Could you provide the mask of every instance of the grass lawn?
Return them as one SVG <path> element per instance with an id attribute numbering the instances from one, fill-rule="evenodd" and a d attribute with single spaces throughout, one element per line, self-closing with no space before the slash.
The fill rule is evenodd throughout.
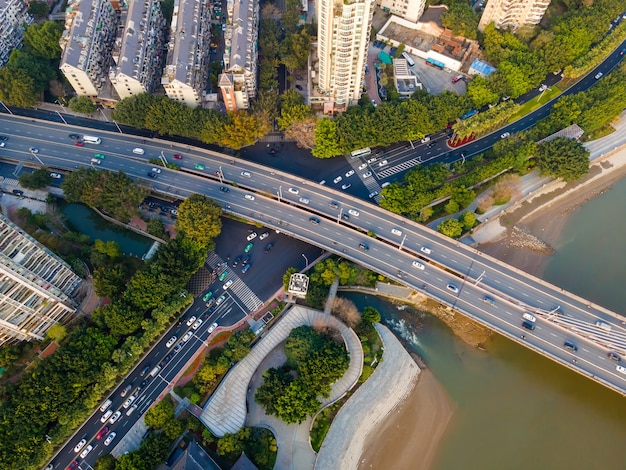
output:
<path id="1" fill-rule="evenodd" d="M 525 116 L 534 110 L 542 106 L 563 92 L 558 86 L 553 86 L 537 97 L 521 105 L 517 112 L 511 116 L 508 122 L 510 123 L 521 118 Z"/>

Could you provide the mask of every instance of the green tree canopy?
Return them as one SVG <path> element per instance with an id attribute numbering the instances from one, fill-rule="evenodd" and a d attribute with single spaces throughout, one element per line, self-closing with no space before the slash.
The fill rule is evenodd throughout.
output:
<path id="1" fill-rule="evenodd" d="M 147 426 L 157 430 L 163 429 L 166 423 L 175 419 L 175 413 L 174 415 L 175 408 L 169 395 L 166 395 L 161 401 L 149 409 L 144 416 L 144 420 Z"/>
<path id="2" fill-rule="evenodd" d="M 179 213 L 176 222 L 175 227 L 176 231 L 185 233 L 186 237 L 199 243 L 204 246 L 211 246 L 214 240 L 221 232 L 222 225 L 220 217 L 222 212 L 221 206 L 217 202 L 202 195 L 197 194 L 193 194 L 182 203 L 178 209 Z"/>
<path id="3" fill-rule="evenodd" d="M 40 96 L 36 89 L 34 79 L 22 69 L 16 70 L 12 70 L 8 67 L 2 67 L 0 70 L 0 100 L 7 105 L 13 105 L 27 108 L 34 106 Z"/>
<path id="4" fill-rule="evenodd" d="M 561 178 L 565 181 L 574 181 L 580 179 L 589 172 L 589 151 L 577 140 L 565 138 L 556 138 L 538 145 L 536 159 L 542 174 L 557 178 Z"/>
<path id="5" fill-rule="evenodd" d="M 73 111 L 79 113 L 85 114 L 89 114 L 93 113 L 97 111 L 97 106 L 89 97 L 85 96 L 76 96 L 69 99 L 68 107 Z"/>
<path id="6" fill-rule="evenodd" d="M 463 229 L 463 224 L 459 220 L 455 219 L 447 219 L 439 224 L 437 230 L 444 235 L 453 238 L 457 238 L 462 235 Z"/>
<path id="7" fill-rule="evenodd" d="M 379 323 L 381 320 L 381 316 L 379 311 L 373 307 L 369 306 L 368 306 L 364 308 L 362 316 L 364 320 L 370 323 Z"/>
<path id="8" fill-rule="evenodd" d="M 50 175 L 50 170 L 44 167 L 36 170 L 31 173 L 24 173 L 20 175 L 18 179 L 21 186 L 25 188 L 35 190 L 44 188 L 50 184 L 53 178 Z"/>
<path id="9" fill-rule="evenodd" d="M 51 60 L 60 59 L 61 53 L 61 49 L 59 43 L 60 38 L 64 28 L 63 24 L 52 21 L 48 21 L 41 23 L 34 23 L 28 26 L 24 33 L 24 42 L 27 52 L 37 57 Z"/>

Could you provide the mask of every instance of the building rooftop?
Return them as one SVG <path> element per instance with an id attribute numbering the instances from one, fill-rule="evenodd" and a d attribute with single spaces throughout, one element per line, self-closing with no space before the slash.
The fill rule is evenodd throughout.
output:
<path id="1" fill-rule="evenodd" d="M 254 26 L 256 1 L 254 0 L 238 0 L 233 3 L 233 11 L 232 15 L 230 52 L 228 68 L 231 70 L 251 70 L 255 62 L 251 56 L 256 53 L 255 41 L 256 37 L 252 31 Z"/>
<path id="2" fill-rule="evenodd" d="M 92 2 L 88 0 L 82 1 L 73 1 L 68 2 L 68 9 L 71 9 L 71 24 L 69 28 L 65 30 L 63 34 L 66 38 L 67 45 L 64 48 L 63 54 L 61 62 L 78 68 L 82 70 L 86 70 L 86 61 L 89 54 L 89 48 L 92 42 L 90 39 L 93 34 L 94 20 L 90 18 L 94 11 L 92 7 Z"/>

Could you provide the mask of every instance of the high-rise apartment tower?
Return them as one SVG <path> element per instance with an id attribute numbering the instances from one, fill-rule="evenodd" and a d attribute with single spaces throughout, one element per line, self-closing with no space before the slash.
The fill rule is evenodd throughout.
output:
<path id="1" fill-rule="evenodd" d="M 525 25 L 534 25 L 540 22 L 546 10 L 550 3 L 550 0 L 488 0 L 478 26 L 479 30 L 483 31 L 488 24 L 494 23 L 497 28 L 518 28 Z"/>

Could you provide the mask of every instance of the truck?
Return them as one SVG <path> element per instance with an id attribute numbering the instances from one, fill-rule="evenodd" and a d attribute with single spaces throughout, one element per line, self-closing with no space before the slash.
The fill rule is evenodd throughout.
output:
<path id="1" fill-rule="evenodd" d="M 155 369 L 154 367 L 150 373 L 150 376 L 155 377 L 157 376 L 161 369 L 161 367 L 160 366 L 156 366 Z"/>

